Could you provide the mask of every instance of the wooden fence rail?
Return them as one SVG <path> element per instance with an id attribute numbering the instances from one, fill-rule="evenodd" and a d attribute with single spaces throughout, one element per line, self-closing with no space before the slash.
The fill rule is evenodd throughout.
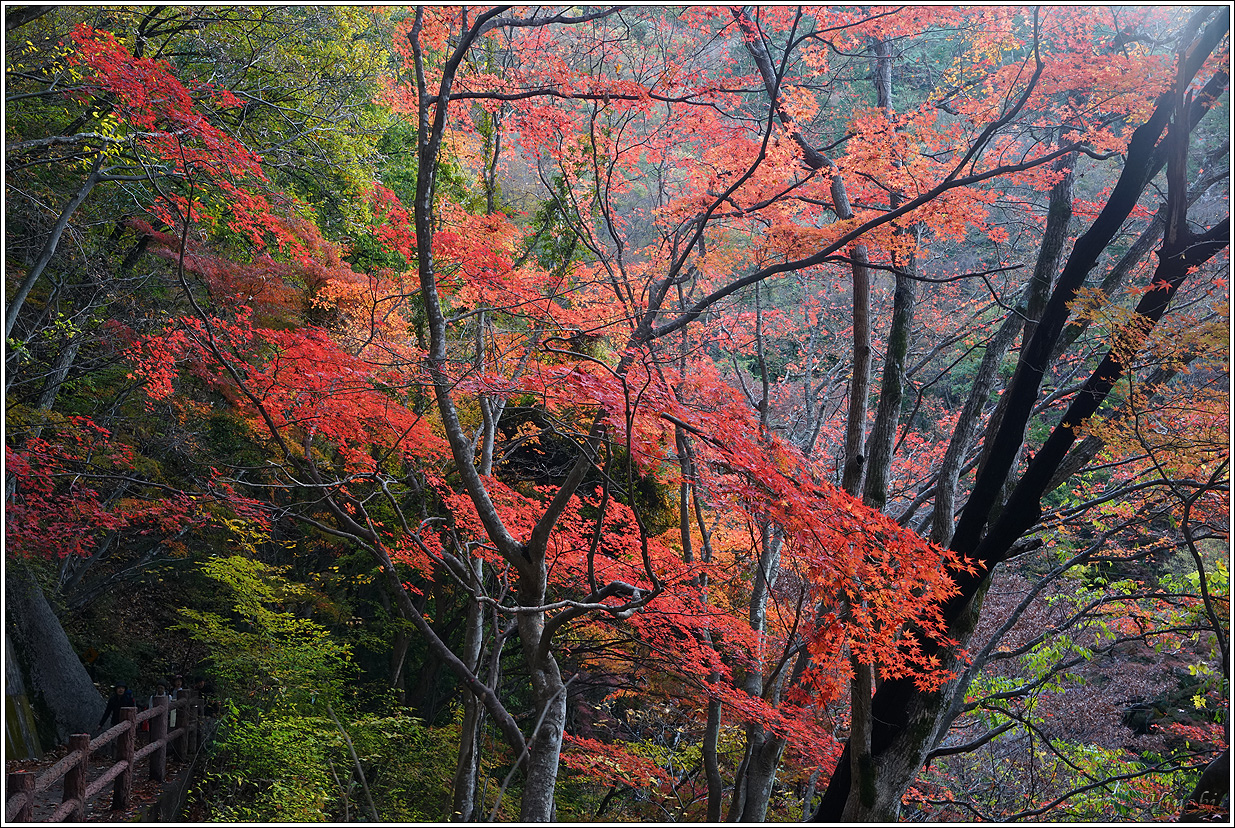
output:
<path id="1" fill-rule="evenodd" d="M 5 809 L 5 822 L 29 822 L 33 820 L 33 806 L 36 795 L 48 790 L 63 778 L 63 795 L 61 803 L 46 821 L 62 822 L 76 814 L 79 819 L 85 819 L 85 804 L 109 785 L 113 783 L 112 809 L 128 809 L 132 790 L 134 770 L 141 761 L 149 758 L 150 780 L 165 781 L 167 747 L 180 739 L 187 754 L 195 753 L 201 743 L 202 701 L 197 691 L 189 690 L 173 702 L 167 695 L 154 697 L 152 707 L 139 713 L 135 707 L 121 708 L 122 721 L 92 740 L 88 734 L 74 734 L 69 737 L 69 753 L 41 775 L 20 771 L 7 774 L 7 799 Z M 91 753 L 116 742 L 115 763 L 89 785 L 87 781 Z M 150 743 L 136 750 L 136 738 L 139 724 L 150 720 Z M 169 731 L 169 715 L 172 710 L 183 710 L 176 727 Z"/>

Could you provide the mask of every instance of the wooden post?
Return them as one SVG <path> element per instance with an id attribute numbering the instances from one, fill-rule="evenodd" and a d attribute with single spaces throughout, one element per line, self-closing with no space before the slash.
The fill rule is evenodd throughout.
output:
<path id="1" fill-rule="evenodd" d="M 35 792 L 36 774 L 26 771 L 16 771 L 7 774 L 7 793 L 10 798 L 15 795 L 23 795 L 26 799 L 15 816 L 14 821 L 19 822 L 32 822 L 33 801 Z"/>
<path id="2" fill-rule="evenodd" d="M 200 696 L 196 690 L 188 690 L 189 702 L 186 709 L 187 714 L 186 754 L 190 757 L 194 755 L 198 748 L 198 729 Z"/>
<path id="3" fill-rule="evenodd" d="M 87 776 L 90 757 L 90 734 L 86 734 L 72 734 L 69 738 L 69 750 L 78 754 L 78 761 L 71 766 L 64 776 L 64 784 L 62 802 L 75 802 L 77 820 L 85 821 L 85 793 L 87 785 Z"/>
<path id="4" fill-rule="evenodd" d="M 153 705 L 158 709 L 158 713 L 150 719 L 150 736 L 151 742 L 156 744 L 161 740 L 165 740 L 168 732 L 169 714 L 169 696 L 161 695 L 153 698 Z M 165 744 L 157 748 L 150 756 L 149 779 L 161 782 L 165 780 L 167 749 Z"/>
<path id="5" fill-rule="evenodd" d="M 112 810 L 127 810 L 131 796 L 133 777 L 133 762 L 136 744 L 136 719 L 137 711 L 136 707 L 125 707 L 120 710 L 122 720 L 128 724 L 128 728 L 117 737 L 118 749 L 116 753 L 116 762 L 126 762 L 126 767 L 115 780 L 113 791 Z"/>

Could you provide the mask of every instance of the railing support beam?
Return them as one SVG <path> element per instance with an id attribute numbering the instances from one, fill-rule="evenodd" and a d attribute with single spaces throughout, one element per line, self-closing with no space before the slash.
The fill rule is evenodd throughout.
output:
<path id="1" fill-rule="evenodd" d="M 34 773 L 26 771 L 16 771 L 7 774 L 7 783 L 8 795 L 10 799 L 15 796 L 24 796 L 24 801 L 12 819 L 16 822 L 31 822 L 33 817 L 33 803 L 35 791 L 36 777 Z"/>
<path id="2" fill-rule="evenodd" d="M 71 753 L 77 753 L 80 758 L 69 768 L 64 777 L 64 783 L 62 803 L 72 802 L 78 818 L 84 821 L 85 817 L 85 795 L 90 757 L 90 734 L 72 734 L 69 738 L 69 749 Z"/>
<path id="3" fill-rule="evenodd" d="M 169 712 L 169 699 L 167 695 L 154 696 L 153 704 L 158 709 L 158 713 L 150 719 L 150 737 L 152 744 L 165 740 L 168 732 Z M 150 757 L 149 776 L 151 780 L 161 782 L 165 780 L 166 771 L 167 749 L 165 743 L 154 751 Z"/>
<path id="4" fill-rule="evenodd" d="M 120 710 L 122 721 L 128 724 L 128 728 L 117 737 L 116 761 L 125 763 L 126 767 L 115 780 L 111 810 L 127 810 L 131 797 L 133 777 L 133 763 L 136 745 L 136 723 L 137 709 L 133 707 L 125 707 Z"/>

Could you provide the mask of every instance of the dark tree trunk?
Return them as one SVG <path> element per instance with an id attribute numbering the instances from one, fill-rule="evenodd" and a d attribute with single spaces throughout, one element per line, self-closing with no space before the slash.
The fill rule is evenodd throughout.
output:
<path id="1" fill-rule="evenodd" d="M 931 541 L 946 546 L 952 539 L 956 490 L 961 469 L 973 445 L 982 411 L 998 379 L 998 368 L 1026 318 L 1035 319 L 1041 314 L 1050 285 L 1062 259 L 1068 228 L 1072 215 L 1073 166 L 1077 155 L 1063 156 L 1054 166 L 1055 171 L 1065 171 L 1062 179 L 1052 188 L 1043 240 L 1033 274 L 1026 292 L 1024 312 L 1019 308 L 1009 315 L 989 343 L 941 464 L 936 487 L 931 536 Z M 1002 406 L 998 406 L 989 426 L 996 429 L 1001 419 Z"/>
<path id="2" fill-rule="evenodd" d="M 718 746 L 721 723 L 721 702 L 716 699 L 710 699 L 708 707 L 708 714 L 702 749 L 705 776 L 708 784 L 707 815 L 707 822 L 719 822 L 721 818 L 723 782 L 720 772 L 718 757 Z"/>
<path id="3" fill-rule="evenodd" d="M 1185 822 L 1196 821 L 1229 822 L 1230 770 L 1229 747 L 1206 766 L 1184 804 L 1178 820 Z M 1224 810 L 1221 806 L 1225 800 L 1228 804 Z"/>
<path id="4" fill-rule="evenodd" d="M 887 498 L 887 488 L 895 439 L 904 395 L 905 365 L 915 307 L 915 295 L 912 263 L 904 263 L 908 274 L 898 274 L 896 280 L 893 311 L 874 422 L 866 446 L 866 474 L 862 500 L 873 508 L 884 510 Z"/>

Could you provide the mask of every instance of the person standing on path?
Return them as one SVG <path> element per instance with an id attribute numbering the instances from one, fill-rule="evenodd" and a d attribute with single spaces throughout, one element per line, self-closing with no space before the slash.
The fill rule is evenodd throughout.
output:
<path id="1" fill-rule="evenodd" d="M 109 715 L 111 719 L 111 725 L 114 726 L 121 721 L 121 709 L 125 707 L 136 707 L 135 701 L 132 693 L 123 682 L 117 682 L 114 693 L 109 699 L 98 724 L 98 728 L 102 729 Z M 109 746 L 113 756 L 118 742 L 114 739 Z"/>

